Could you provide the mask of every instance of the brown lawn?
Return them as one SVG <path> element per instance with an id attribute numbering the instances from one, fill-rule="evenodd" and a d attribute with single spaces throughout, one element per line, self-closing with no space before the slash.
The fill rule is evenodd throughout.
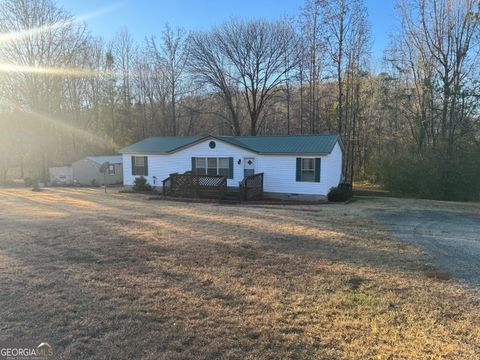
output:
<path id="1" fill-rule="evenodd" d="M 152 201 L 141 195 L 109 193 L 94 189 L 52 189 L 37 193 L 24 189 L 0 189 L 0 339 L 36 339 L 49 342 L 56 353 L 66 359 L 289 359 L 315 358 L 320 359 L 480 359 L 480 292 L 456 280 L 442 281 L 426 277 L 424 272 L 435 271 L 430 258 L 418 249 L 397 241 L 368 214 L 373 209 L 385 211 L 415 206 L 419 208 L 441 206 L 436 203 L 393 199 L 365 199 L 346 205 L 279 206 L 273 205 L 229 206 L 210 204 Z M 470 204 L 461 211 L 479 212 L 480 206 Z"/>

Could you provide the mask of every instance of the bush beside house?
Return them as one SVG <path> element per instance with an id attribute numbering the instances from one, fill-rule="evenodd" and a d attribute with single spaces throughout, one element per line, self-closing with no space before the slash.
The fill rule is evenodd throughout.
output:
<path id="1" fill-rule="evenodd" d="M 353 194 L 352 190 L 352 186 L 349 184 L 340 183 L 338 187 L 332 187 L 327 195 L 328 201 L 333 202 L 343 202 L 347 201 L 352 198 Z"/>
<path id="2" fill-rule="evenodd" d="M 148 184 L 147 179 L 142 176 L 141 177 L 137 177 L 134 182 L 133 189 L 135 191 L 143 192 L 147 192 L 152 191 L 152 188 L 150 184 Z"/>

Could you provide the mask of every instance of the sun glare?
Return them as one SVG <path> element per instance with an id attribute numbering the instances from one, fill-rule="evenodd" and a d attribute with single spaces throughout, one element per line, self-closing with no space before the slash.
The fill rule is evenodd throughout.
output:
<path id="1" fill-rule="evenodd" d="M 32 118 L 36 119 L 36 120 L 55 127 L 60 130 L 68 131 L 82 138 L 87 139 L 98 145 L 102 146 L 106 146 L 112 148 L 119 147 L 112 140 L 103 138 L 92 132 L 76 127 L 65 122 L 59 119 L 49 116 L 43 114 L 32 110 L 28 110 L 24 108 L 19 108 L 15 105 L 8 101 L 4 101 L 4 106 L 14 109 L 27 114 Z"/>
<path id="2" fill-rule="evenodd" d="M 102 8 L 86 14 L 43 26 L 0 34 L 0 44 L 17 41 L 27 37 L 37 36 L 43 33 L 65 28 L 73 24 L 80 23 L 92 18 L 98 17 L 116 10 L 126 4 L 126 2 L 118 2 Z M 87 77 L 96 77 L 99 75 L 98 71 L 78 68 L 47 67 L 43 66 L 31 66 L 9 63 L 0 63 L 0 72 L 13 73 L 25 73 L 40 74 L 58 76 Z"/>
<path id="3" fill-rule="evenodd" d="M 61 120 L 55 118 L 51 116 L 47 116 L 43 114 L 33 111 L 24 109 L 23 111 L 32 117 L 47 124 L 55 126 L 59 129 L 69 131 L 77 135 L 86 139 L 93 140 L 96 144 L 115 148 L 118 146 L 110 140 L 107 140 L 97 135 L 92 132 L 87 131 L 68 124 Z"/>
<path id="4" fill-rule="evenodd" d="M 2 43 L 14 41 L 27 37 L 38 35 L 42 33 L 64 28 L 76 23 L 80 23 L 85 21 L 108 13 L 118 9 L 126 4 L 126 2 L 118 2 L 102 8 L 83 15 L 77 16 L 70 19 L 51 24 L 46 25 L 34 28 L 26 29 L 20 31 L 16 31 L 3 34 L 0 34 L 0 44 Z"/>
<path id="5" fill-rule="evenodd" d="M 96 77 L 99 75 L 98 71 L 76 68 L 71 68 L 32 66 L 19 65 L 6 63 L 0 63 L 0 72 L 15 73 L 27 73 L 60 76 L 85 77 Z"/>

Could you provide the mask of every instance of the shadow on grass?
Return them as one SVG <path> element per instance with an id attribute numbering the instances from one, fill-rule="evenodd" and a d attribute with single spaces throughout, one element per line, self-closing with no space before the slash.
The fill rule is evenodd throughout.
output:
<path id="1" fill-rule="evenodd" d="M 59 222 L 41 223 L 27 232 L 17 233 L 10 227 L 2 231 L 1 251 L 10 257 L 16 266 L 2 276 L 3 294 L 1 298 L 4 337 L 48 339 L 60 353 L 67 357 L 84 358 L 96 358 L 106 350 L 114 358 L 132 358 L 146 353 L 146 358 L 157 358 L 159 351 L 170 355 L 166 358 L 213 358 L 226 354 L 239 355 L 251 352 L 262 354 L 282 353 L 288 356 L 307 356 L 312 354 L 312 348 L 299 339 L 287 339 L 283 333 L 274 329 L 266 329 L 258 322 L 265 307 L 231 288 L 215 284 L 215 271 L 202 280 L 201 273 L 192 272 L 192 268 L 204 268 L 202 255 L 193 260 L 201 261 L 198 265 L 182 263 L 191 253 L 179 254 L 175 244 L 162 245 L 122 234 L 112 236 L 110 229 L 119 225 L 135 226 L 135 222 L 120 221 L 116 224 L 110 219 L 95 219 L 73 224 Z M 121 345 L 133 339 L 135 343 L 126 349 Z M 245 313 L 246 309 L 260 312 L 253 316 Z"/>
<path id="2" fill-rule="evenodd" d="M 334 358 L 342 355 L 341 340 L 328 338 L 327 328 L 339 313 L 321 313 L 317 308 L 328 308 L 329 302 L 339 301 L 343 307 L 353 306 L 344 295 L 354 291 L 363 291 L 368 284 L 368 271 L 413 275 L 424 266 L 422 255 L 401 244 L 388 240 L 383 232 L 371 230 L 378 225 L 355 220 L 333 208 L 339 214 L 333 217 L 327 211 L 315 212 L 309 206 L 286 211 L 261 208 L 223 208 L 213 205 L 165 204 L 153 207 L 150 202 L 130 201 L 117 204 L 110 198 L 89 197 L 88 200 L 110 209 L 92 214 L 87 210 L 67 204 L 59 204 L 73 215 L 65 219 L 32 219 L 26 228 L 13 217 L 0 218 L 0 251 L 14 266 L 2 270 L 0 285 L 2 336 L 53 339 L 54 347 L 66 358 L 97 358 L 107 354 L 113 358 L 173 359 L 178 358 Z M 315 313 L 334 317 L 323 318 Z"/>

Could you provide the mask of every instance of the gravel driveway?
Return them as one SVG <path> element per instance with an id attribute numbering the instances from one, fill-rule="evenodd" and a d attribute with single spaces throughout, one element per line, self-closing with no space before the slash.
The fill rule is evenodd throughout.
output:
<path id="1" fill-rule="evenodd" d="M 374 216 L 379 220 L 401 240 L 419 246 L 429 254 L 433 256 L 434 260 L 440 271 L 446 271 L 453 277 L 465 281 L 472 286 L 480 286 L 480 217 L 475 214 L 471 214 L 456 211 L 426 210 L 402 211 L 391 210 L 379 212 L 375 211 Z"/>

